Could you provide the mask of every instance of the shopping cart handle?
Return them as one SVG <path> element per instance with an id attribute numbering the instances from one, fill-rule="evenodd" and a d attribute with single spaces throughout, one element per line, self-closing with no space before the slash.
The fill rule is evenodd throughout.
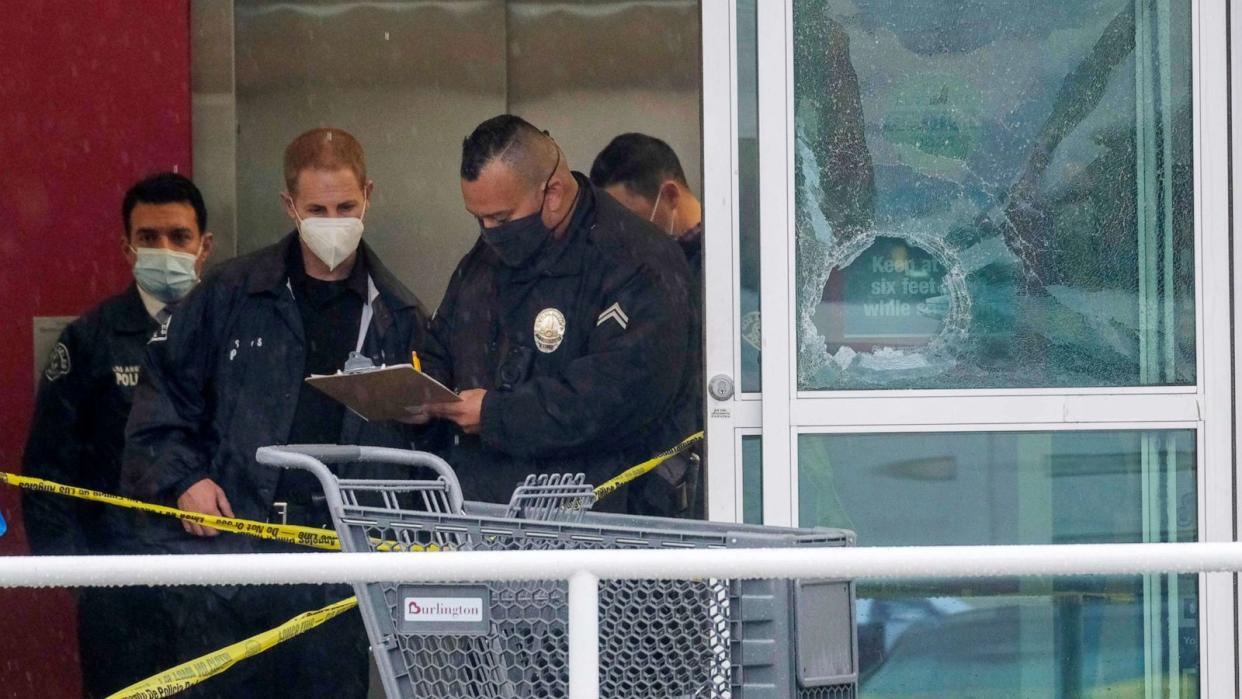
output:
<path id="1" fill-rule="evenodd" d="M 332 445 L 298 444 L 263 448 L 273 450 L 291 452 L 310 456 L 326 464 L 345 463 L 363 460 L 361 447 L 354 445 Z M 296 466 L 292 464 L 278 463 L 273 463 L 269 465 L 284 467 Z"/>
<path id="2" fill-rule="evenodd" d="M 336 478 L 325 464 L 358 462 L 369 463 L 382 463 L 427 468 L 436 472 L 447 483 L 447 494 L 454 512 L 460 512 L 463 504 L 462 488 L 455 472 L 443 459 L 431 453 L 393 448 L 345 445 L 286 445 L 261 447 L 256 451 L 256 460 L 262 464 L 284 468 L 296 468 L 309 471 L 319 480 L 326 494 L 334 494 L 338 491 Z"/>

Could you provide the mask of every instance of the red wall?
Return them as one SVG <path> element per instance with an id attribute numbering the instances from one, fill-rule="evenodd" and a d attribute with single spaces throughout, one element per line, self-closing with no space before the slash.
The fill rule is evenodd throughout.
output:
<path id="1" fill-rule="evenodd" d="M 189 0 L 137 2 L 106 0 L 50 0 L 23 4 L 0 23 L 0 348 L 0 470 L 18 470 L 32 406 L 32 316 L 75 315 L 125 286 L 131 277 L 120 254 L 120 202 L 126 188 L 142 175 L 175 168 L 190 173 Z M 0 697 L 80 696 L 72 605 L 67 591 L 0 591 Z M 0 540 L 0 555 L 26 554 L 18 494 L 10 486 L 0 486 L 0 509 L 10 528 Z"/>

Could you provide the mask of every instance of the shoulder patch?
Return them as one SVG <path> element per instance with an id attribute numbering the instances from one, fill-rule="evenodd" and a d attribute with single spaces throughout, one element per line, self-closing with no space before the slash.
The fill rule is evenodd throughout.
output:
<path id="1" fill-rule="evenodd" d="M 71 359 L 68 349 L 64 343 L 58 342 L 51 351 L 44 374 L 48 381 L 53 382 L 67 375 L 71 372 Z"/>

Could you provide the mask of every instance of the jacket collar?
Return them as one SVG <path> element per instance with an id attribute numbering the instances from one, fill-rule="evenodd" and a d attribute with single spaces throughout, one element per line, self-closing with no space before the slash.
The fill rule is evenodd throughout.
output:
<path id="1" fill-rule="evenodd" d="M 369 261 L 365 249 L 360 247 L 357 252 L 354 263 L 349 274 L 344 281 L 346 289 L 352 292 L 365 302 L 370 300 L 369 288 L 370 284 L 370 278 Z M 307 285 L 310 278 L 306 272 L 300 246 L 291 246 L 288 251 L 286 259 L 286 270 L 293 289 L 296 294 Z"/>
<path id="2" fill-rule="evenodd" d="M 677 242 L 688 260 L 692 260 L 698 257 L 702 252 L 704 227 L 701 222 L 677 239 Z"/>
<path id="3" fill-rule="evenodd" d="M 296 230 L 286 235 L 280 242 L 256 252 L 246 285 L 247 292 L 251 294 L 266 293 L 279 294 L 288 282 L 290 272 L 288 266 L 289 255 L 300 254 L 298 235 Z M 385 304 L 393 310 L 403 309 L 417 306 L 417 300 L 379 260 L 364 240 L 360 245 L 360 254 L 366 259 L 366 270 L 371 277 Z"/>
<path id="4" fill-rule="evenodd" d="M 246 285 L 247 292 L 251 294 L 266 293 L 279 294 L 282 287 L 286 285 L 289 275 L 287 264 L 288 256 L 293 253 L 292 247 L 299 245 L 297 232 L 293 231 L 277 243 L 262 249 L 254 253 L 253 263 L 249 269 Z"/>
<path id="5" fill-rule="evenodd" d="M 534 267 L 538 274 L 545 276 L 572 276 L 580 273 L 584 264 L 585 249 L 590 235 L 590 231 L 596 224 L 597 202 L 602 198 L 584 174 L 574 171 L 573 176 L 578 180 L 579 190 L 578 201 L 563 239 L 550 247 L 536 263 Z"/>
<path id="6" fill-rule="evenodd" d="M 120 303 L 111 306 L 108 313 L 110 326 L 118 332 L 127 333 L 150 333 L 158 324 L 148 313 L 137 288 L 136 283 L 132 283 L 120 296 Z"/>

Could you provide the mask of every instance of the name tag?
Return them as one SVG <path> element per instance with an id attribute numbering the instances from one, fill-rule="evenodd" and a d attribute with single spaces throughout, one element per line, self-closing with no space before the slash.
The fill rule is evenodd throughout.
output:
<path id="1" fill-rule="evenodd" d="M 127 387 L 131 388 L 136 386 L 138 382 L 140 373 L 140 365 L 127 365 L 125 366 L 112 366 L 117 386 Z"/>

